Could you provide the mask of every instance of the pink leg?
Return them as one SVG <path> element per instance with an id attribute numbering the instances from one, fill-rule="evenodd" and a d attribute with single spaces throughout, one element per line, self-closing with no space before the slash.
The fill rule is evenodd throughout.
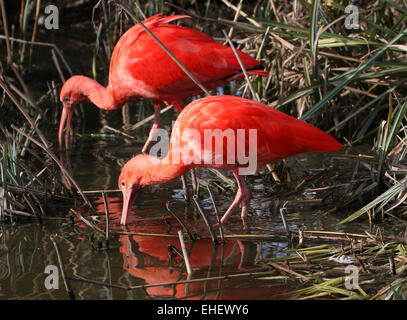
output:
<path id="1" fill-rule="evenodd" d="M 251 270 L 243 267 L 246 257 L 246 253 L 245 246 L 241 240 L 237 240 L 237 242 L 239 246 L 241 254 L 240 262 L 238 266 L 238 270 L 242 271 L 245 270 Z"/>
<path id="2" fill-rule="evenodd" d="M 143 147 L 142 152 L 143 153 L 147 153 L 149 149 L 154 137 L 155 137 L 157 129 L 160 127 L 160 122 L 161 106 L 161 102 L 157 101 L 155 101 L 154 104 L 154 120 L 152 128 L 151 127 L 150 132 L 148 138 Z"/>
<path id="3" fill-rule="evenodd" d="M 246 184 L 244 176 L 239 176 L 238 171 L 236 170 L 232 172 L 234 176 L 237 181 L 238 185 L 238 190 L 236 196 L 234 200 L 224 215 L 221 220 L 222 225 L 223 224 L 228 220 L 230 216 L 238 205 L 241 203 L 242 205 L 242 209 L 241 216 L 243 220 L 247 215 L 250 197 L 250 192 Z"/>

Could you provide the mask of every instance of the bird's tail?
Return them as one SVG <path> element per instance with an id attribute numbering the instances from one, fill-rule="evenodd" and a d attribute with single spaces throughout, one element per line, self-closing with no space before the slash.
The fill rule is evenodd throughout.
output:
<path id="1" fill-rule="evenodd" d="M 324 152 L 332 152 L 337 151 L 344 146 L 329 134 L 309 124 L 305 126 L 303 125 L 298 127 L 295 133 L 295 139 L 297 140 L 297 144 L 306 147 L 307 151 Z"/>
<path id="2" fill-rule="evenodd" d="M 268 76 L 269 74 L 269 72 L 262 70 L 251 70 L 247 72 L 250 76 L 251 75 Z"/>
<path id="3" fill-rule="evenodd" d="M 191 18 L 190 16 L 186 15 L 175 15 L 165 16 L 165 14 L 163 13 L 159 13 L 157 14 L 152 16 L 142 21 L 142 23 L 150 27 L 168 23 L 179 19 L 187 18 Z"/>
<path id="4" fill-rule="evenodd" d="M 246 70 L 246 71 L 248 75 L 252 75 L 267 76 L 269 75 L 269 72 L 265 71 L 262 65 L 259 65 L 253 68 L 249 69 Z M 242 78 L 243 76 L 243 72 L 241 71 L 238 72 L 223 78 L 229 81 L 230 81 Z"/>
<path id="5" fill-rule="evenodd" d="M 263 66 L 259 64 L 255 67 L 248 69 L 247 72 L 249 75 L 253 75 L 268 76 L 269 74 L 269 72 L 265 71 Z"/>

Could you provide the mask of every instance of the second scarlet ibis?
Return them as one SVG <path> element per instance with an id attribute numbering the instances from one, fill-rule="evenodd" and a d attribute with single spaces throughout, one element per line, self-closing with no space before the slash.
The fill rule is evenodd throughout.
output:
<path id="1" fill-rule="evenodd" d="M 104 87 L 93 79 L 83 76 L 73 76 L 66 81 L 61 90 L 60 97 L 63 107 L 59 128 L 58 137 L 59 145 L 62 146 L 65 130 L 65 146 L 68 146 L 69 136 L 71 132 L 71 121 L 74 108 L 80 102 L 90 101 L 98 107 L 105 110 L 114 110 L 119 109 L 129 100 L 136 98 L 148 98 L 154 101 L 155 120 L 148 139 L 143 149 L 145 151 L 160 122 L 160 106 L 164 103 L 168 105 L 174 105 L 180 112 L 186 98 L 202 93 L 201 89 L 184 72 L 159 45 L 156 41 L 137 24 L 124 33 L 117 43 L 111 56 L 108 86 Z M 186 67 L 207 89 L 213 89 L 227 82 L 243 77 L 240 65 L 232 49 L 217 42 L 211 37 L 199 31 L 185 27 L 165 24 L 178 19 L 190 17 L 183 15 L 164 16 L 158 13 L 142 22 Z M 246 70 L 252 75 L 267 75 L 260 63 L 255 59 L 238 50 L 239 55 Z"/>
<path id="2" fill-rule="evenodd" d="M 224 95 L 201 98 L 189 104 L 176 120 L 170 140 L 169 150 L 166 156 L 162 159 L 150 155 L 142 154 L 135 156 L 125 164 L 121 171 L 118 183 L 123 195 L 123 206 L 121 220 L 121 224 L 125 224 L 138 190 L 148 185 L 164 183 L 175 179 L 194 167 L 208 167 L 231 170 L 238 184 L 238 190 L 234 200 L 222 218 L 222 224 L 228 219 L 238 205 L 242 205 L 241 215 L 243 219 L 247 215 L 250 197 L 250 193 L 243 175 L 251 174 L 264 168 L 266 164 L 309 151 L 325 152 L 336 151 L 343 147 L 332 136 L 309 124 L 255 101 L 233 96 Z"/>

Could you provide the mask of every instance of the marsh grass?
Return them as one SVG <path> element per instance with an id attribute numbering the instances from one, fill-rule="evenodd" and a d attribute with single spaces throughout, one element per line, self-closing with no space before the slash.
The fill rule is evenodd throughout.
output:
<path id="1" fill-rule="evenodd" d="M 73 197 L 72 190 L 81 193 L 84 201 L 89 203 L 84 195 L 64 165 L 51 149 L 51 145 L 39 127 L 46 117 L 46 113 L 39 107 L 39 103 L 56 94 L 54 84 L 47 93 L 36 100 L 29 86 L 24 79 L 26 68 L 30 68 L 32 51 L 34 46 L 50 47 L 55 67 L 63 80 L 60 62 L 72 74 L 71 70 L 58 47 L 53 44 L 35 41 L 40 1 L 36 2 L 35 20 L 31 41 L 25 40 L 27 21 L 30 11 L 29 5 L 21 8 L 20 31 L 22 38 L 11 37 L 8 28 L 4 1 L 0 1 L 4 34 L 1 38 L 7 45 L 6 62 L 0 61 L 0 68 L 2 72 L 0 76 L 0 86 L 3 91 L 2 110 L 3 115 L 0 124 L 0 145 L 1 195 L 0 220 L 13 221 L 20 218 L 35 218 L 41 221 L 45 219 L 59 219 L 54 217 L 47 217 L 48 205 L 53 202 L 72 201 Z M 25 64 L 25 51 L 26 45 L 32 46 L 28 54 L 30 62 Z M 6 113 L 11 109 L 14 116 L 9 118 Z M 16 59 L 16 51 L 20 54 L 20 59 Z"/>
<path id="2" fill-rule="evenodd" d="M 1 208 L 3 217 L 10 217 L 11 220 L 18 217 L 44 219 L 48 210 L 48 204 L 53 201 L 69 201 L 69 198 L 61 192 L 61 185 L 59 181 L 58 171 L 51 161 L 43 159 L 43 155 L 37 150 L 33 150 L 23 135 L 14 131 L 10 132 L 0 125 L 0 130 L 5 140 L 0 143 L 1 160 L 0 164 L 2 197 L 2 204 Z M 31 159 L 29 163 L 24 159 L 23 153 L 27 153 Z M 32 135 L 32 130 L 26 129 Z"/>
<path id="3" fill-rule="evenodd" d="M 376 235 L 370 235 L 366 238 L 343 234 L 348 240 L 344 243 L 335 243 L 287 250 L 287 255 L 279 258 L 271 259 L 272 266 L 277 263 L 287 266 L 291 272 L 283 271 L 291 281 L 299 282 L 305 278 L 309 280 L 309 285 L 285 294 L 285 298 L 302 300 L 309 299 L 324 298 L 348 300 L 377 299 L 407 299 L 407 283 L 405 277 L 406 269 L 406 247 L 405 240 L 385 240 Z M 350 265 L 358 271 L 358 279 L 353 288 L 346 288 L 346 274 L 350 274 L 345 268 Z M 270 262 L 264 260 L 266 264 Z"/>

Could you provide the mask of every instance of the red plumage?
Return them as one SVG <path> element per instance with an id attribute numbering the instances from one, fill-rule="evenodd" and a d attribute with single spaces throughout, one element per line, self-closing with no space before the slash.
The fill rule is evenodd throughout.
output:
<path id="1" fill-rule="evenodd" d="M 126 101 L 136 98 L 148 98 L 154 100 L 155 116 L 155 121 L 148 140 L 143 150 L 146 150 L 155 130 L 159 127 L 160 107 L 162 103 L 173 105 L 180 111 L 186 98 L 202 93 L 202 91 L 141 26 L 137 24 L 125 32 L 116 44 L 111 57 L 108 87 L 104 87 L 92 79 L 82 76 L 74 76 L 67 80 L 61 89 L 60 98 L 64 106 L 59 127 L 59 144 L 62 145 L 64 128 L 66 122 L 66 131 L 65 142 L 67 146 L 73 109 L 79 102 L 90 101 L 100 108 L 107 110 L 113 110 L 121 108 Z M 183 15 L 165 16 L 158 14 L 143 21 L 143 23 L 196 77 L 208 89 L 212 89 L 222 85 L 227 82 L 244 76 L 239 64 L 231 48 L 218 43 L 211 37 L 199 31 L 185 27 L 165 24 L 179 19 L 190 17 Z M 242 52 L 238 51 L 240 57 L 249 74 L 258 75 L 267 75 L 257 60 Z"/>
<path id="2" fill-rule="evenodd" d="M 122 169 L 119 179 L 119 187 L 122 191 L 124 198 L 124 203 L 121 223 L 124 225 L 137 191 L 147 185 L 163 183 L 175 179 L 190 169 L 196 167 L 207 167 L 232 170 L 238 184 L 238 191 L 235 199 L 223 217 L 222 223 L 226 221 L 237 206 L 242 203 L 242 218 L 247 215 L 250 194 L 242 174 L 251 174 L 264 168 L 266 164 L 309 151 L 326 152 L 339 150 L 342 146 L 332 136 L 309 124 L 255 101 L 234 96 L 223 95 L 203 98 L 190 103 L 177 118 L 171 135 L 169 151 L 165 158 L 161 160 L 149 155 L 138 155 L 129 160 Z M 208 144 L 205 136 L 207 132 L 215 132 L 214 137 L 220 138 L 220 146 L 212 142 Z M 250 140 L 250 129 L 255 133 L 256 139 Z M 250 173 L 241 173 L 241 169 L 250 168 Z M 249 158 L 239 157 L 239 154 L 249 156 Z M 239 130 L 243 130 L 243 135 L 239 135 Z M 228 141 L 227 136 L 234 138 Z M 185 161 L 192 158 L 193 162 Z"/>

